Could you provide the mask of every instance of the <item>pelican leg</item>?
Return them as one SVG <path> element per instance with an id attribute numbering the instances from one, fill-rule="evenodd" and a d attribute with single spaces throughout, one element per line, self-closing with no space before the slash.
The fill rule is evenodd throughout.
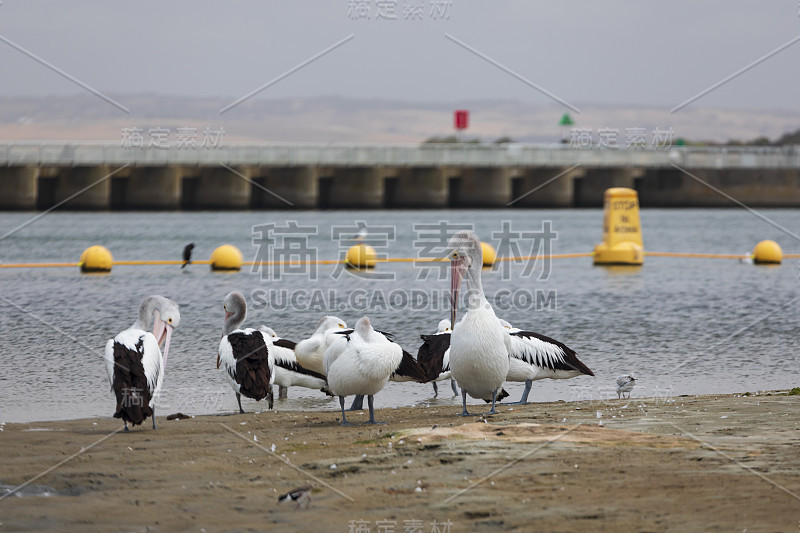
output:
<path id="1" fill-rule="evenodd" d="M 532 380 L 525 380 L 525 388 L 522 395 L 521 399 L 517 402 L 510 403 L 507 405 L 526 405 L 528 402 L 528 396 L 530 392 L 532 385 Z"/>
<path id="2" fill-rule="evenodd" d="M 492 415 L 496 414 L 495 407 L 497 394 L 499 389 L 496 389 L 492 394 L 492 407 L 490 411 L 485 414 L 487 415 Z"/>
<path id="3" fill-rule="evenodd" d="M 124 421 L 124 430 L 125 432 L 129 432 L 130 430 L 127 424 L 127 421 Z"/>
<path id="4" fill-rule="evenodd" d="M 279 394 L 278 398 L 281 399 L 287 399 L 288 397 L 288 387 L 280 386 L 279 387 Z"/>
<path id="5" fill-rule="evenodd" d="M 463 408 L 462 413 L 458 416 L 472 416 L 468 413 L 466 405 L 466 399 L 467 395 L 466 390 L 462 387 L 461 391 L 462 397 L 462 404 Z"/>
<path id="6" fill-rule="evenodd" d="M 153 407 L 152 410 L 152 417 L 153 429 L 156 430 L 157 430 L 156 424 L 156 420 L 155 407 Z"/>
<path id="7" fill-rule="evenodd" d="M 343 396 L 339 396 L 339 401 L 341 409 L 342 417 L 342 426 L 350 426 L 353 424 L 351 424 L 346 421 L 345 412 L 345 397 Z"/>
<path id="8" fill-rule="evenodd" d="M 238 393 L 236 393 L 237 400 L 239 408 L 239 412 L 240 414 L 244 414 L 245 413 L 242 407 L 241 400 L 241 395 Z"/>
<path id="9" fill-rule="evenodd" d="M 273 390 L 271 384 L 268 389 L 268 393 L 267 397 L 268 403 L 268 407 L 271 411 L 273 409 L 274 399 Z"/>
<path id="10" fill-rule="evenodd" d="M 349 409 L 349 411 L 354 411 L 363 410 L 363 402 L 364 396 L 362 395 L 356 395 Z"/>
<path id="11" fill-rule="evenodd" d="M 438 395 L 438 387 L 436 381 L 432 382 L 434 393 L 434 397 L 437 397 Z"/>
<path id="12" fill-rule="evenodd" d="M 455 380 L 451 378 L 450 383 L 451 381 L 451 385 L 454 395 L 455 396 L 457 396 L 458 395 L 457 384 Z"/>
<path id="13" fill-rule="evenodd" d="M 374 395 L 368 395 L 368 404 L 370 416 L 369 423 L 379 425 L 385 425 L 385 422 L 377 422 L 374 417 L 374 404 L 373 406 L 374 399 Z"/>

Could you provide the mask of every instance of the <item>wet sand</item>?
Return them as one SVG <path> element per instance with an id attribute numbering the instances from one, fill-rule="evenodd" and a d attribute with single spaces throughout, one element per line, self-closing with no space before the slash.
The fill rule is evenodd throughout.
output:
<path id="1" fill-rule="evenodd" d="M 375 417 L 387 425 L 365 426 L 366 412 L 356 412 L 347 418 L 358 426 L 341 428 L 339 412 L 282 412 L 277 402 L 276 411 L 174 420 L 159 416 L 157 432 L 147 422 L 128 433 L 119 432 L 121 423 L 111 418 L 3 425 L 1 434 L 0 485 L 12 488 L 48 471 L 16 494 L 0 500 L 0 531 L 130 532 L 163 531 L 383 531 L 579 531 L 798 531 L 800 527 L 800 397 L 778 391 L 768 395 L 683 397 L 499 406 L 497 416 L 460 418 L 458 406 L 378 409 Z M 277 504 L 278 495 L 308 484 L 313 485 L 310 507 L 298 509 L 293 503 Z"/>

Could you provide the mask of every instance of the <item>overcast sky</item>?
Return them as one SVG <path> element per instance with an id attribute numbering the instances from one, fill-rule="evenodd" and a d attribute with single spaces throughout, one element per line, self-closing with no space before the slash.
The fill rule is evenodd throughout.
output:
<path id="1" fill-rule="evenodd" d="M 552 104 L 552 99 L 465 48 L 481 53 L 575 107 L 602 104 L 675 107 L 800 35 L 799 0 L 677 0 L 659 2 L 640 0 L 583 1 L 481 0 L 407 0 L 257 0 L 209 1 L 3 0 L 0 6 L 0 36 L 33 53 L 82 82 L 125 103 L 124 94 L 146 93 L 222 97 L 236 100 L 349 36 L 350 40 L 260 93 L 257 98 L 331 96 L 449 102 L 479 99 L 509 99 L 535 104 Z M 797 109 L 800 92 L 800 45 L 798 41 L 688 106 Z M 61 95 L 81 93 L 83 89 L 0 41 L 0 95 Z M 369 9 L 366 19 L 354 7 L 365 3 Z M 245 102 L 233 112 L 247 112 Z M 411 7 L 424 3 L 421 13 Z"/>

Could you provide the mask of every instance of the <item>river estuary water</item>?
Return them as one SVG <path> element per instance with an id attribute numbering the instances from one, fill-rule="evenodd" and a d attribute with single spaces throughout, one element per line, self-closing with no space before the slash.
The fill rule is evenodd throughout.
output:
<path id="1" fill-rule="evenodd" d="M 106 341 L 133 323 L 140 299 L 149 294 L 163 294 L 181 303 L 181 326 L 175 331 L 158 415 L 234 412 L 236 399 L 215 361 L 223 320 L 222 299 L 232 289 L 245 293 L 250 307 L 247 325 L 267 324 L 287 339 L 307 338 L 322 314 L 336 314 L 352 325 L 359 316 L 368 315 L 377 329 L 394 333 L 396 341 L 416 355 L 420 333 L 433 333 L 439 320 L 448 316 L 448 280 L 439 266 L 429 263 L 380 264 L 370 275 L 355 275 L 334 265 L 245 269 L 238 273 L 212 273 L 207 266 L 116 266 L 109 275 L 80 275 L 76 268 L 0 269 L 0 355 L 0 423 L 110 416 L 115 408 L 102 354 Z M 549 335 L 572 347 L 597 376 L 534 383 L 530 401 L 615 398 L 614 377 L 633 370 L 639 380 L 632 396 L 674 397 L 683 394 L 752 392 L 800 386 L 800 358 L 797 336 L 800 284 L 798 260 L 785 260 L 781 267 L 758 266 L 734 260 L 647 257 L 644 267 L 594 267 L 590 257 L 503 263 L 484 273 L 484 288 L 498 315 L 516 326 Z M 116 260 L 178 259 L 185 244 L 195 242 L 195 259 L 207 259 L 214 248 L 226 243 L 238 246 L 246 260 L 337 259 L 351 242 L 338 238 L 353 235 L 364 225 L 378 254 L 390 257 L 428 257 L 442 253 L 441 237 L 461 225 L 470 225 L 502 255 L 587 252 L 601 240 L 602 210 L 259 211 L 255 212 L 53 213 L 31 222 L 34 213 L 0 213 L 0 256 L 2 262 L 74 262 L 85 248 L 96 243 L 110 248 Z M 772 224 L 743 209 L 646 209 L 641 213 L 646 251 L 749 253 L 760 239 L 776 239 L 787 253 L 800 251 L 800 242 L 785 231 L 800 233 L 800 210 L 762 210 Z M 391 382 L 376 398 L 376 408 L 417 405 L 458 405 L 444 382 L 435 400 L 430 385 Z M 276 410 L 336 410 L 339 403 L 313 390 L 291 389 L 288 400 L 276 401 Z M 246 411 L 266 410 L 266 404 L 242 399 Z M 522 384 L 506 384 L 514 402 L 521 395 Z"/>

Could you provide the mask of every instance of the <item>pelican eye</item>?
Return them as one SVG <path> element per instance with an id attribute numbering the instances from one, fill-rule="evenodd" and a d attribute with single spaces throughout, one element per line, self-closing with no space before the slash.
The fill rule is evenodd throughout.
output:
<path id="1" fill-rule="evenodd" d="M 344 329 L 345 327 L 345 325 L 341 323 L 340 324 L 339 322 L 338 327 Z"/>
<path id="2" fill-rule="evenodd" d="M 451 256 L 452 258 L 457 259 L 459 256 L 458 252 L 456 251 L 454 251 Z"/>
<path id="3" fill-rule="evenodd" d="M 168 320 L 168 324 L 169 323 L 171 324 L 173 321 L 174 320 L 170 317 Z"/>

